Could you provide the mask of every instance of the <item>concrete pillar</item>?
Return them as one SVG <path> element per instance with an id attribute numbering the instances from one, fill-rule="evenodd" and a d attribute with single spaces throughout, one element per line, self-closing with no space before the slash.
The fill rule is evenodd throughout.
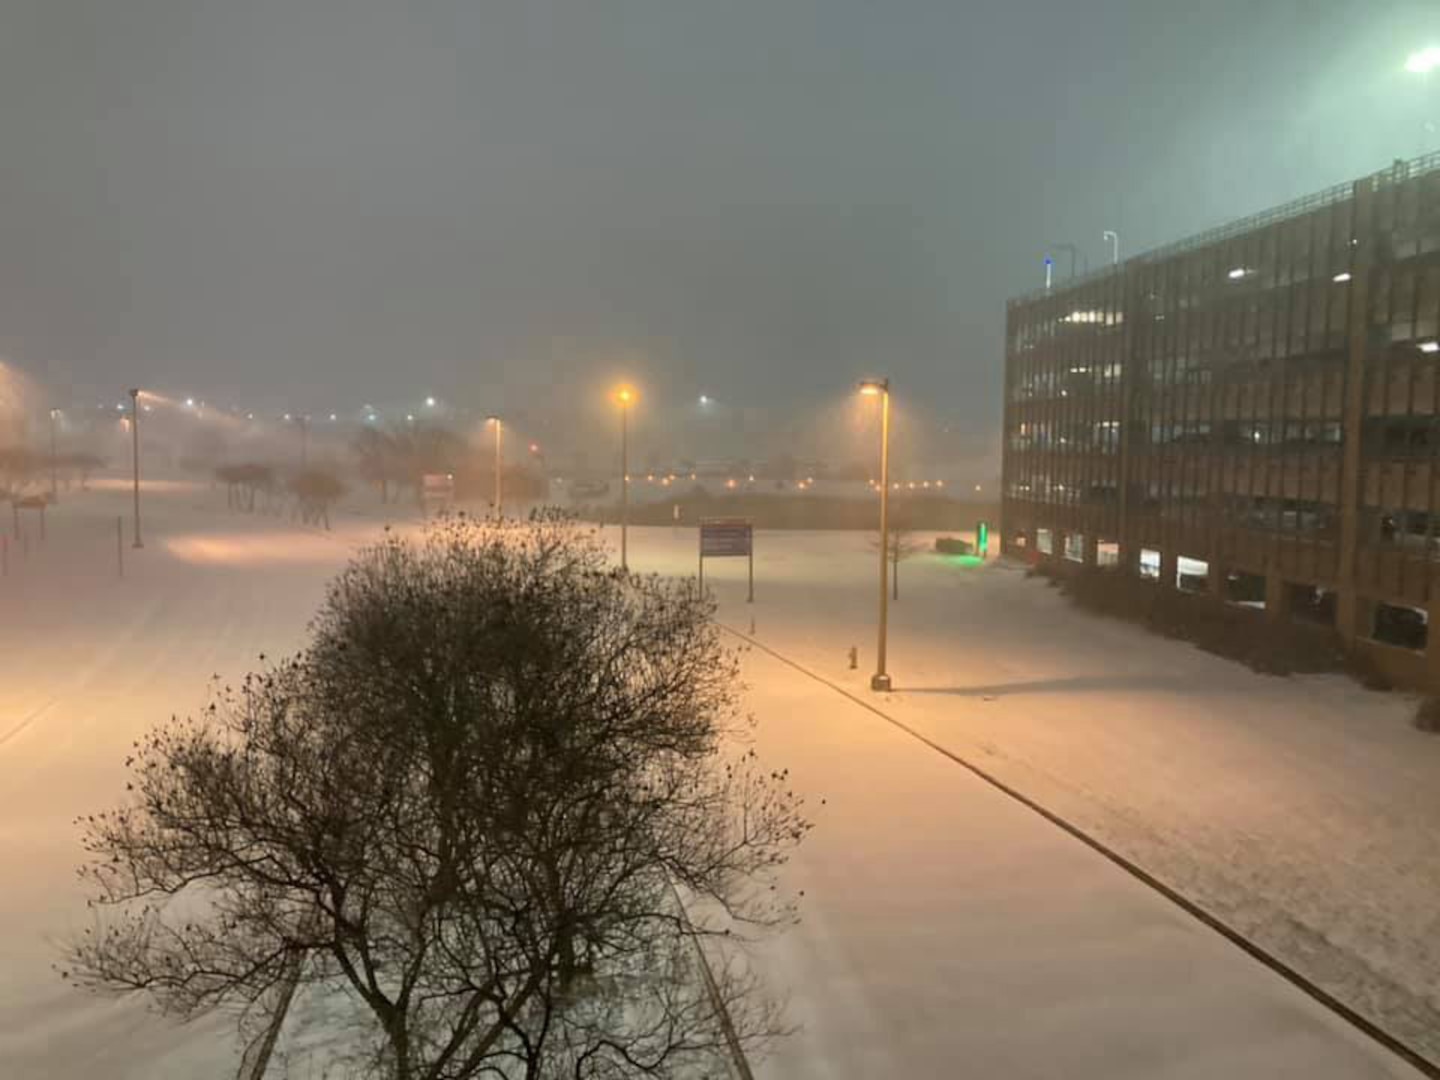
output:
<path id="1" fill-rule="evenodd" d="M 1265 590 L 1265 613 L 1267 621 L 1280 622 L 1288 619 L 1288 612 L 1286 606 L 1288 599 L 1286 584 L 1280 574 L 1273 567 L 1267 570 Z"/>
<path id="2" fill-rule="evenodd" d="M 1353 643 L 1356 639 L 1369 637 L 1372 631 L 1374 619 L 1374 601 L 1357 595 L 1353 590 L 1341 590 L 1337 596 L 1336 619 L 1336 628 L 1345 644 Z"/>
<path id="3" fill-rule="evenodd" d="M 1440 598 L 1431 601 L 1427 608 L 1429 629 L 1425 657 L 1425 688 L 1432 693 L 1440 693 Z"/>
<path id="4" fill-rule="evenodd" d="M 1099 536 L 1094 531 L 1085 534 L 1084 539 L 1083 557 L 1084 565 L 1089 568 L 1096 568 L 1098 564 L 1098 558 Z"/>
<path id="5" fill-rule="evenodd" d="M 1123 573 L 1132 577 L 1138 577 L 1140 570 L 1140 545 L 1121 543 L 1119 551 L 1119 558 L 1118 569 Z"/>
<path id="6" fill-rule="evenodd" d="M 1362 437 L 1365 414 L 1366 373 L 1369 345 L 1368 291 L 1375 264 L 1374 177 L 1355 182 L 1351 216 L 1355 245 L 1352 255 L 1352 279 L 1347 287 L 1350 294 L 1347 361 L 1343 410 L 1343 446 L 1340 499 L 1340 528 L 1337 569 L 1337 628 L 1345 643 L 1369 634 L 1373 613 L 1355 594 L 1357 551 L 1360 543 L 1359 516 L 1361 497 Z"/>
<path id="7" fill-rule="evenodd" d="M 1162 549 L 1160 563 L 1160 583 L 1167 588 L 1173 589 L 1177 588 L 1178 562 L 1178 553 Z"/>

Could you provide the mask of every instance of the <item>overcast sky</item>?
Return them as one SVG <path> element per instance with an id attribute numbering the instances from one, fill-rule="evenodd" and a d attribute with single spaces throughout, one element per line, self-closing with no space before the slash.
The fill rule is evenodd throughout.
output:
<path id="1" fill-rule="evenodd" d="M 1047 243 L 1075 241 L 1095 264 L 1106 257 L 1101 231 L 1116 228 L 1131 253 L 1440 146 L 1423 122 L 1440 116 L 1440 85 L 1402 71 L 1407 52 L 1440 38 L 1440 4 L 1370 0 L 887 0 L 573 0 L 0 0 L 0 356 L 52 385 L 77 391 L 136 384 L 317 410 L 435 394 L 488 409 L 596 392 L 615 372 L 632 371 L 656 401 L 707 392 L 725 401 L 803 409 L 832 397 L 866 369 L 892 374 L 898 391 L 975 429 L 997 430 L 1005 297 L 1038 284 Z"/>

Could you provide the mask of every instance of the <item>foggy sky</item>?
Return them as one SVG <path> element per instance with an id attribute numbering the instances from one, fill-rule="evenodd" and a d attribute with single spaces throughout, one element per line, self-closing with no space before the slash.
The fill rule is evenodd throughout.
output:
<path id="1" fill-rule="evenodd" d="M 88 393 L 135 384 L 321 410 L 437 394 L 483 408 L 534 407 L 551 397 L 595 395 L 616 373 L 633 374 L 657 403 L 705 392 L 738 406 L 801 407 L 833 399 L 860 372 L 890 373 L 900 393 L 970 430 L 997 430 L 1005 297 L 1036 285 L 1047 244 L 1072 240 L 1100 263 L 1103 229 L 1118 229 L 1128 254 L 1440 146 L 1422 122 L 1440 116 L 1440 87 L 1401 70 L 1406 53 L 1440 37 L 1436 4 L 1303 0 L 1009 0 L 1003 3 L 744 0 L 513 0 L 0 0 L 0 357 L 63 391 Z"/>

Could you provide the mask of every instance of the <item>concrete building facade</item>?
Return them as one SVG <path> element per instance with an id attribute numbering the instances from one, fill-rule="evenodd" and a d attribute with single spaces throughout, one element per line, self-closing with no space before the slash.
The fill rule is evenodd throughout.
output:
<path id="1" fill-rule="evenodd" d="M 1216 600 L 1262 607 L 1269 618 L 1330 622 L 1351 646 L 1371 653 L 1401 683 L 1440 688 L 1440 564 L 1440 154 L 1412 161 L 1008 303 L 1004 416 L 1003 545 L 1008 554 L 1069 564 L 1112 567 L 1168 587 L 1208 593 Z"/>

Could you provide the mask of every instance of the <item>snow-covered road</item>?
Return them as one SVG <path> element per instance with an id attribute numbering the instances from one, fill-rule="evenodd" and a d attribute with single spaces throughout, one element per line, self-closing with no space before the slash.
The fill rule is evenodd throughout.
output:
<path id="1" fill-rule="evenodd" d="M 891 645 L 897 691 L 881 707 L 1087 829 L 1413 1044 L 1439 1054 L 1440 742 L 1408 727 L 1403 699 L 1367 693 L 1334 679 L 1268 680 L 1191 648 L 1073 612 L 1054 592 L 1013 572 L 923 557 L 904 564 Z M 752 655 L 746 668 L 766 747 L 812 792 L 831 800 L 794 869 L 807 893 L 804 924 L 761 957 L 789 994 L 802 1031 L 759 1073 L 763 1076 L 1370 1076 L 1407 1075 L 1295 990 L 1070 839 L 820 685 Z M 223 493 L 173 486 L 147 494 L 147 545 L 115 580 L 114 516 L 129 510 L 123 489 L 70 498 L 52 514 L 47 546 L 11 550 L 11 576 L 0 581 L 0 1075 L 4 1080 L 216 1077 L 234 1065 L 232 1030 L 224 1018 L 181 1032 L 130 1004 L 91 999 L 67 990 L 51 972 L 57 936 L 86 924 L 72 874 L 79 855 L 73 818 L 115 802 L 130 741 L 169 712 L 201 707 L 212 673 L 229 679 L 298 643 L 327 581 L 354 545 L 376 534 L 377 514 L 343 515 L 329 537 L 271 518 L 226 514 Z M 792 657 L 863 696 L 873 654 L 874 558 L 863 535 L 812 533 L 757 537 L 757 604 L 744 604 L 743 560 L 706 565 L 728 623 Z M 631 566 L 640 571 L 694 573 L 694 532 L 639 528 L 631 533 Z M 846 667 L 850 645 L 860 648 L 860 670 Z"/>

